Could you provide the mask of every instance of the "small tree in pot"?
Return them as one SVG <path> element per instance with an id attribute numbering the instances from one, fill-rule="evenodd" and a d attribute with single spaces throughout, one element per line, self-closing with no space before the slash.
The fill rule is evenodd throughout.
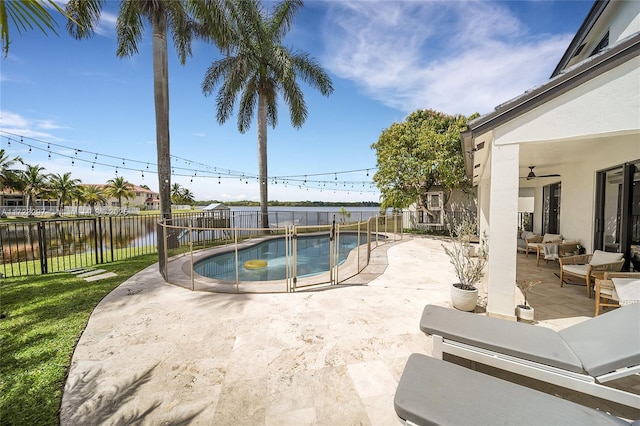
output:
<path id="1" fill-rule="evenodd" d="M 534 308 L 527 304 L 527 294 L 530 289 L 534 286 L 541 283 L 541 280 L 517 280 L 516 283 L 521 290 L 523 294 L 524 298 L 524 304 L 517 305 L 517 318 L 528 321 L 533 321 L 534 317 Z"/>
<path id="2" fill-rule="evenodd" d="M 452 264 L 459 282 L 453 284 L 451 289 L 452 303 L 455 308 L 460 310 L 471 311 L 475 309 L 478 295 L 478 290 L 476 286 L 483 277 L 488 255 L 488 248 L 486 234 L 481 238 L 476 237 L 477 222 L 465 218 L 450 229 L 452 243 L 448 245 L 442 245 Z M 471 244 L 474 239 L 479 241 L 475 244 Z"/>

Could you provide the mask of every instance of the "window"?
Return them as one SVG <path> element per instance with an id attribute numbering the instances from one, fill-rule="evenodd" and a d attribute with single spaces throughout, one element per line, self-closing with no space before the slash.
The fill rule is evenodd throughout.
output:
<path id="1" fill-rule="evenodd" d="M 594 49 L 591 53 L 590 56 L 592 56 L 598 53 L 608 46 L 609 44 L 609 31 L 607 31 L 607 32 Z"/>
<path id="2" fill-rule="evenodd" d="M 549 185 L 543 187 L 543 233 L 560 234 L 560 205 L 561 183 L 557 183 Z"/>

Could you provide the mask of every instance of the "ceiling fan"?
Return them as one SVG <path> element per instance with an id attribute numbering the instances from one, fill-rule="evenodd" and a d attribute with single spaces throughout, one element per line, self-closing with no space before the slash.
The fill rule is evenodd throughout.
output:
<path id="1" fill-rule="evenodd" d="M 522 178 L 527 178 L 525 179 L 529 180 L 537 178 L 556 177 L 560 177 L 560 174 L 555 174 L 539 175 L 539 176 L 535 174 L 533 170 L 536 166 L 528 166 L 530 170 L 527 176 Z"/>

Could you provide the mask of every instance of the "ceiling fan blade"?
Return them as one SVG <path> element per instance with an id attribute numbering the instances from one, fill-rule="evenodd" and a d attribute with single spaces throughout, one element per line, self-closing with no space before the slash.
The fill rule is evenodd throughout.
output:
<path id="1" fill-rule="evenodd" d="M 545 175 L 535 176 L 540 178 L 551 177 L 561 177 L 561 175 L 559 174 L 547 174 L 549 175 Z"/>

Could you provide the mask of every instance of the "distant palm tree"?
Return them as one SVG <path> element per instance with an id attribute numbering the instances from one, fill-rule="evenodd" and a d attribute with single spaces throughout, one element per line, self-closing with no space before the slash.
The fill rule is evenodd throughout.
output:
<path id="1" fill-rule="evenodd" d="M 195 195 L 188 188 L 184 188 L 181 194 L 181 203 L 185 204 L 192 205 L 195 203 Z"/>
<path id="2" fill-rule="evenodd" d="M 0 192 L 6 188 L 16 189 L 20 189 L 15 187 L 19 185 L 19 179 L 21 172 L 21 170 L 13 168 L 16 163 L 23 163 L 22 159 L 18 156 L 11 158 L 7 155 L 4 149 L 0 149 Z"/>
<path id="3" fill-rule="evenodd" d="M 83 197 L 84 201 L 90 205 L 91 209 L 91 216 L 96 214 L 95 208 L 96 204 L 101 203 L 106 203 L 107 199 L 101 188 L 95 185 L 88 185 L 82 187 L 83 193 Z"/>
<path id="4" fill-rule="evenodd" d="M 118 47 L 116 53 L 118 57 L 129 57 L 138 52 L 138 46 L 145 28 L 145 19 L 150 25 L 152 37 L 154 95 L 156 123 L 156 143 L 161 214 L 166 219 L 171 219 L 171 171 L 169 117 L 168 62 L 167 32 L 171 33 L 181 64 L 185 63 L 187 56 L 191 56 L 191 43 L 194 33 L 204 35 L 211 40 L 222 42 L 228 38 L 226 15 L 223 8 L 224 0 L 123 0 L 120 4 L 116 27 Z M 99 21 L 104 0 L 70 0 L 65 7 L 70 17 L 66 27 L 73 36 L 79 39 L 91 37 Z"/>
<path id="5" fill-rule="evenodd" d="M 65 203 L 71 202 L 75 194 L 75 190 L 80 183 L 80 179 L 71 179 L 71 172 L 68 172 L 62 175 L 60 174 L 53 174 L 49 175 L 50 189 L 51 193 L 57 198 L 58 204 L 58 210 L 57 215 L 60 216 L 64 210 Z"/>
<path id="6" fill-rule="evenodd" d="M 0 29 L 2 42 L 2 46 L 5 56 L 8 54 L 9 47 L 11 43 L 10 38 L 10 29 L 8 24 L 10 20 L 19 33 L 27 28 L 33 29 L 36 25 L 45 35 L 48 29 L 56 34 L 55 28 L 57 25 L 55 20 L 48 11 L 49 6 L 64 14 L 64 10 L 53 0 L 22 0 L 4 1 L 0 1 Z"/>
<path id="7" fill-rule="evenodd" d="M 299 129 L 307 118 L 307 109 L 302 91 L 296 80 L 297 76 L 307 84 L 319 90 L 322 95 L 329 96 L 333 91 L 332 82 L 317 61 L 304 52 L 294 51 L 282 44 L 282 40 L 290 29 L 295 14 L 303 5 L 302 0 L 285 0 L 275 5 L 270 15 L 266 12 L 260 0 L 231 0 L 229 14 L 233 32 L 228 46 L 224 50 L 227 56 L 213 62 L 206 72 L 202 87 L 204 94 L 210 95 L 220 86 L 216 96 L 217 108 L 217 120 L 221 125 L 232 115 L 235 104 L 239 97 L 238 128 L 242 134 L 249 129 L 257 106 L 258 167 L 259 171 L 261 215 L 263 228 L 269 228 L 267 205 L 268 201 L 267 180 L 267 123 L 275 128 L 277 121 L 278 92 L 289 107 L 291 124 Z"/>
<path id="8" fill-rule="evenodd" d="M 128 200 L 129 198 L 133 198 L 135 194 L 133 190 L 133 185 L 124 179 L 121 175 L 120 177 L 116 177 L 107 181 L 107 184 L 104 190 L 104 194 L 109 197 L 113 197 L 118 198 L 118 206 L 122 208 L 122 199 L 123 197 Z"/>
<path id="9" fill-rule="evenodd" d="M 47 190 L 49 186 L 48 175 L 42 172 L 46 169 L 38 165 L 28 165 L 22 175 L 22 190 L 23 194 L 27 195 L 27 210 L 35 204 L 35 200 Z M 33 216 L 30 212 L 28 216 Z"/>
<path id="10" fill-rule="evenodd" d="M 171 199 L 172 203 L 176 204 L 180 204 L 182 197 L 183 188 L 181 184 L 177 183 L 173 183 L 171 187 Z"/>

